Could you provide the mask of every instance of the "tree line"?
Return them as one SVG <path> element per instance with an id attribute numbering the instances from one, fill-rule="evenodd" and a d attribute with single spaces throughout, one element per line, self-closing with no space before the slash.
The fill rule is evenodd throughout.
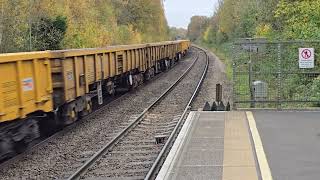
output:
<path id="1" fill-rule="evenodd" d="M 233 40 L 237 38 L 243 38 L 264 37 L 270 40 L 313 39 L 319 39 L 320 35 L 320 0 L 220 0 L 218 5 L 212 17 L 201 17 L 201 18 L 207 20 L 198 20 L 200 17 L 196 16 L 192 18 L 189 27 L 189 38 L 193 40 L 219 44 Z"/>
<path id="2" fill-rule="evenodd" d="M 101 47 L 118 44 L 126 44 L 150 42 L 166 40 L 169 38 L 169 30 L 162 5 L 161 0 L 65 0 L 0 0 L 0 53 L 27 51 L 48 50 L 72 48 L 78 48 Z"/>

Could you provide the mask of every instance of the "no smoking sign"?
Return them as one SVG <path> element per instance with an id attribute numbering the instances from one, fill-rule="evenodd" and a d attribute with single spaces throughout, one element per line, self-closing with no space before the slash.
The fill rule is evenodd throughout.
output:
<path id="1" fill-rule="evenodd" d="M 299 68 L 314 68 L 314 48 L 299 48 Z"/>

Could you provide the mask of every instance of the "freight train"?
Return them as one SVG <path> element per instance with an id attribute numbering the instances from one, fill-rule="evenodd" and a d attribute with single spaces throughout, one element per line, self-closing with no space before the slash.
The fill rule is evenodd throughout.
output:
<path id="1" fill-rule="evenodd" d="M 72 124 L 80 118 L 92 112 L 93 106 L 93 101 L 101 106 L 105 97 L 114 95 L 119 89 L 133 89 L 145 81 L 149 80 L 156 74 L 169 68 L 184 55 L 185 55 L 190 47 L 190 42 L 187 40 L 179 40 L 156 43 L 133 45 L 110 46 L 105 48 L 77 49 L 34 52 L 0 54 L 0 160 L 16 153 L 20 146 L 25 146 L 40 136 L 40 127 L 49 128 L 52 121 L 56 124 L 65 125 Z"/>

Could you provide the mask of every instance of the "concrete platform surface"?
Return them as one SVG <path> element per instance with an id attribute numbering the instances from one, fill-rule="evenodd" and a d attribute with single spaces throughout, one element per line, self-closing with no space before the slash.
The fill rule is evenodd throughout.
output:
<path id="1" fill-rule="evenodd" d="M 253 113 L 257 125 L 272 174 L 274 180 L 316 180 L 320 179 L 320 112 L 275 112 L 257 111 Z"/>
<path id="2" fill-rule="evenodd" d="M 257 172 L 257 164 L 254 152 L 249 129 L 245 112 L 191 112 L 188 117 L 180 133 L 157 178 L 157 180 L 169 179 L 186 180 L 190 179 L 199 180 L 203 179 L 218 180 L 235 180 L 239 179 L 252 180 L 258 180 L 259 176 Z"/>

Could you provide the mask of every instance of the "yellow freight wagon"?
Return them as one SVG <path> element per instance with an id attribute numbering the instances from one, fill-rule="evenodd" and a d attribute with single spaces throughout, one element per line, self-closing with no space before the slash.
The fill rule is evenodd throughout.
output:
<path id="1" fill-rule="evenodd" d="M 185 54 L 189 48 L 191 44 L 190 41 L 186 40 L 179 40 L 180 47 L 179 51 L 183 52 Z"/>
<path id="2" fill-rule="evenodd" d="M 158 71 L 159 61 L 166 59 L 169 60 L 178 59 L 177 53 L 184 54 L 190 46 L 190 41 L 181 40 L 179 41 L 169 41 L 160 43 L 156 43 L 136 45 L 114 46 L 107 48 L 84 49 L 20 53 L 4 54 L 0 55 L 0 73 L 8 75 L 0 77 L 0 114 L 0 122 L 14 120 L 20 118 L 24 118 L 29 114 L 39 111 L 49 112 L 53 110 L 53 106 L 57 107 L 63 104 L 74 101 L 79 97 L 84 95 L 90 92 L 89 86 L 99 81 L 105 80 L 119 76 L 132 71 L 136 69 L 138 72 L 143 73 L 155 67 L 155 71 Z M 108 85 L 113 84 L 110 81 Z"/>
<path id="3" fill-rule="evenodd" d="M 48 52 L 33 52 L 31 53 L 23 53 L 1 54 L 0 59 L 0 122 L 9 121 L 19 118 L 25 118 L 28 114 L 39 111 L 49 112 L 52 111 L 52 88 L 51 73 L 50 62 L 48 58 Z"/>

